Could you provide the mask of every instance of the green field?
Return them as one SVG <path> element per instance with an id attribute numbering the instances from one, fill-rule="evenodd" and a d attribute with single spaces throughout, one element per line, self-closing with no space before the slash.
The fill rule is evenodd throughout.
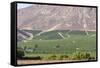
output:
<path id="1" fill-rule="evenodd" d="M 17 47 L 19 48 L 23 48 L 25 51 L 25 56 L 29 56 L 27 57 L 34 56 L 44 56 L 53 54 L 57 55 L 64 54 L 70 55 L 73 54 L 73 53 L 78 51 L 83 52 L 88 52 L 92 54 L 90 55 L 96 58 L 96 32 L 88 32 L 88 35 L 85 35 L 87 34 L 83 31 L 77 31 L 61 30 L 54 30 L 56 31 L 52 31 L 44 33 L 39 36 L 34 36 L 40 32 L 42 31 L 28 31 L 32 33 L 33 33 L 33 38 L 32 40 L 28 40 L 27 42 L 20 41 L 20 43 L 19 41 Z M 64 37 L 64 39 L 57 33 L 60 32 Z"/>

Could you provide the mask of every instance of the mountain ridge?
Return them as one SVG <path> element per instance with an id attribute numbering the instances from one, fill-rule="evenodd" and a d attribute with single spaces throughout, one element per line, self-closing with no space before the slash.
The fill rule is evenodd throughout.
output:
<path id="1" fill-rule="evenodd" d="M 86 29 L 90 31 L 95 31 L 96 29 L 96 10 L 95 8 L 79 7 L 63 6 L 58 6 L 42 5 L 36 5 L 38 4 L 25 8 L 18 10 L 17 9 L 18 13 L 17 15 L 18 21 L 18 26 L 16 26 L 20 29 L 35 30 L 47 30 L 54 27 L 55 26 L 60 23 L 62 24 L 56 29 L 61 30 L 70 30 L 68 29 L 75 30 L 84 30 Z M 84 27 L 84 23 L 85 25 L 87 27 Z"/>

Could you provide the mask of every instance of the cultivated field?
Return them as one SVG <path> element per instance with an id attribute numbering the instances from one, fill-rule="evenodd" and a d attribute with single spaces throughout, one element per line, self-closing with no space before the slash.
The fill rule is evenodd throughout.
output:
<path id="1" fill-rule="evenodd" d="M 94 32 L 92 31 L 88 31 L 88 35 L 85 31 L 79 31 L 63 30 L 56 30 L 48 32 L 45 32 L 39 35 L 38 34 L 42 31 L 24 30 L 27 31 L 33 34 L 33 39 L 29 40 L 25 40 L 18 42 L 18 45 L 16 46 L 24 51 L 24 55 L 21 57 L 29 57 L 27 58 L 35 57 L 39 57 L 41 58 L 36 61 L 40 60 L 39 61 L 47 60 L 45 61 L 50 60 L 70 60 L 72 61 L 79 60 L 77 61 L 81 60 L 79 61 L 84 60 L 95 60 L 96 58 L 96 34 L 94 30 Z M 34 64 L 33 61 L 32 63 Z M 40 61 L 39 63 L 41 63 Z"/>

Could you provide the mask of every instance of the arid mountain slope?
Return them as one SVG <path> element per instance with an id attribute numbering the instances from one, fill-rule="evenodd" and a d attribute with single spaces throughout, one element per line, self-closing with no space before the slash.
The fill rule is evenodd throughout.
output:
<path id="1" fill-rule="evenodd" d="M 60 25 L 53 30 L 70 30 L 68 29 L 73 30 L 85 30 L 85 29 L 89 31 L 95 31 L 96 29 L 96 8 L 88 7 L 80 7 L 64 6 L 60 6 L 44 5 L 40 5 L 34 4 L 36 5 L 33 5 L 29 7 L 17 10 L 18 14 L 17 12 L 18 26 L 16 26 L 20 29 L 33 30 L 47 30 L 56 26 L 59 24 L 62 24 Z"/>

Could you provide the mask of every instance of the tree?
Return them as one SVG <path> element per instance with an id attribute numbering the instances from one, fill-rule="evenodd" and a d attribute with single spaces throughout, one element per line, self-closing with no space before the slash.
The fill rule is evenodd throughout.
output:
<path id="1" fill-rule="evenodd" d="M 25 54 L 23 49 L 21 48 L 17 48 L 17 58 L 22 58 Z"/>
<path id="2" fill-rule="evenodd" d="M 36 44 L 33 46 L 36 48 L 38 48 L 38 45 Z"/>

